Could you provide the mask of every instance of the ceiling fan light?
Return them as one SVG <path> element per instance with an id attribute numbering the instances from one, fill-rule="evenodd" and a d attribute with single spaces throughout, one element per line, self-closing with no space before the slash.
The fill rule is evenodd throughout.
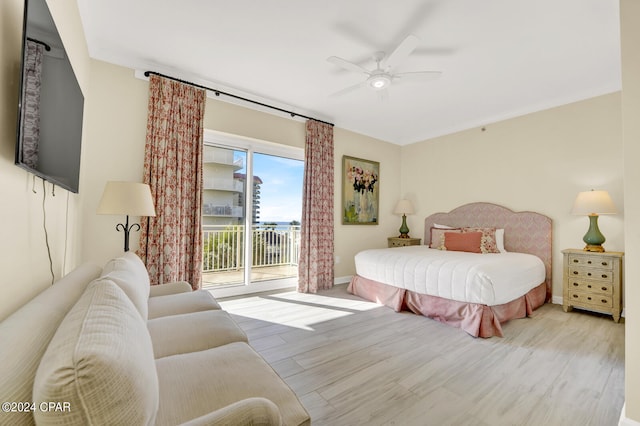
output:
<path id="1" fill-rule="evenodd" d="M 368 79 L 368 82 L 369 86 L 376 90 L 380 90 L 385 88 L 389 86 L 391 82 L 391 78 L 387 75 L 374 75 Z"/>

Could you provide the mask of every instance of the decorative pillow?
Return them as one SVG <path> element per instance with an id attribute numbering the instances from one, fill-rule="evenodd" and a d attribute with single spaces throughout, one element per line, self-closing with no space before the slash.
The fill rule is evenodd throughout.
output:
<path id="1" fill-rule="evenodd" d="M 457 228 L 450 228 L 446 229 L 442 228 L 431 227 L 430 230 L 431 235 L 429 247 L 442 250 L 444 241 L 444 233 L 447 232 L 461 233 L 463 229 Z"/>
<path id="2" fill-rule="evenodd" d="M 70 410 L 62 412 L 53 410 L 35 410 L 34 415 L 36 424 L 76 425 L 85 424 L 154 425 L 159 404 L 159 387 L 151 340 L 146 324 L 122 289 L 110 280 L 98 279 L 93 281 L 59 326 L 40 362 L 33 387 L 33 400 L 36 405 L 51 401 L 70 405 Z"/>
<path id="3" fill-rule="evenodd" d="M 477 253 L 482 253 L 481 248 L 481 243 L 483 236 L 483 232 L 465 232 L 461 233 L 451 232 L 444 232 L 444 249 L 450 251 L 459 251 Z"/>
<path id="4" fill-rule="evenodd" d="M 496 228 L 471 227 L 462 228 L 462 233 L 469 233 L 480 232 L 482 233 L 481 250 L 482 253 L 500 253 L 497 246 L 496 241 Z"/>

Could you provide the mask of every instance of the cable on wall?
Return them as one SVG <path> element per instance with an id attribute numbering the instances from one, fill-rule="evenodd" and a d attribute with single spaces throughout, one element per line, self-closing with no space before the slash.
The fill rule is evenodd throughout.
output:
<path id="1" fill-rule="evenodd" d="M 147 78 L 152 74 L 182 83 L 213 92 L 217 96 L 223 95 L 229 97 L 258 105 L 264 107 L 279 111 L 288 114 L 292 117 L 299 117 L 308 119 L 323 123 L 334 127 L 334 124 L 329 122 L 311 117 L 288 110 L 264 103 L 243 97 L 226 92 L 190 82 L 188 81 L 165 75 L 154 71 L 145 71 L 144 74 Z"/>
<path id="2" fill-rule="evenodd" d="M 45 242 L 47 250 L 49 260 L 51 277 L 52 277 L 51 284 L 53 285 L 55 281 L 55 275 L 53 269 L 53 264 L 52 260 L 51 251 L 48 238 L 48 233 L 46 223 L 46 188 L 45 181 L 43 178 L 42 182 L 43 186 L 43 199 L 42 203 L 43 217 L 43 226 L 45 237 Z"/>

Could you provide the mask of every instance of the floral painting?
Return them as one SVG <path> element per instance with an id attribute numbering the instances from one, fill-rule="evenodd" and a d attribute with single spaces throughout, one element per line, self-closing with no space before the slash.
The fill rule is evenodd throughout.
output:
<path id="1" fill-rule="evenodd" d="M 380 167 L 378 162 L 361 159 L 347 156 L 343 156 L 343 174 L 342 178 L 343 186 L 343 203 L 342 207 L 343 211 L 343 224 L 378 224 L 379 191 Z"/>

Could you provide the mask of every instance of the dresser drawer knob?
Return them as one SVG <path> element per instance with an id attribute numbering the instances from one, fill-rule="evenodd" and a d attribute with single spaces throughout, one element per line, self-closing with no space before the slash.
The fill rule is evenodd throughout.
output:
<path id="1" fill-rule="evenodd" d="M 575 275 L 578 275 L 578 271 L 573 271 L 574 276 Z"/>
<path id="2" fill-rule="evenodd" d="M 579 296 L 575 294 L 573 294 L 572 297 L 574 298 L 578 298 Z"/>
<path id="3" fill-rule="evenodd" d="M 587 300 L 591 301 L 593 299 L 590 297 L 591 296 L 587 297 Z"/>
<path id="4" fill-rule="evenodd" d="M 601 290 L 603 291 L 607 291 L 608 288 L 603 286 L 602 288 L 601 286 Z"/>
<path id="5" fill-rule="evenodd" d="M 600 264 L 602 264 L 602 266 L 608 266 L 608 262 L 604 261 Z"/>
<path id="6" fill-rule="evenodd" d="M 586 286 L 590 289 L 592 288 L 592 285 L 591 286 L 590 284 Z"/>
<path id="7" fill-rule="evenodd" d="M 607 304 L 608 301 L 605 299 L 601 299 L 601 301 L 603 304 Z"/>
<path id="8" fill-rule="evenodd" d="M 589 272 L 588 271 L 587 276 L 591 276 L 592 274 L 593 273 Z"/>
<path id="9" fill-rule="evenodd" d="M 577 259 L 573 259 L 574 264 L 575 263 L 579 263 L 579 260 Z"/>
<path id="10" fill-rule="evenodd" d="M 608 278 L 607 274 L 602 274 L 602 278 L 606 278 L 604 279 Z"/>
<path id="11" fill-rule="evenodd" d="M 587 264 L 591 265 L 589 264 L 592 264 L 592 262 L 593 261 L 589 260 L 588 259 Z"/>
<path id="12" fill-rule="evenodd" d="M 580 286 L 579 285 L 579 283 L 575 282 L 573 282 L 573 286 L 576 287 Z"/>

